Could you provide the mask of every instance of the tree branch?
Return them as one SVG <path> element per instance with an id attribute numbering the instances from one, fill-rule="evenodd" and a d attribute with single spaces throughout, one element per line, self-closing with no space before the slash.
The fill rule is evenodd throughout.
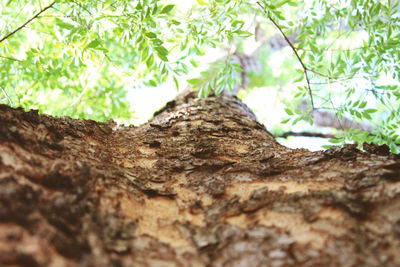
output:
<path id="1" fill-rule="evenodd" d="M 3 87 L 1 85 L 0 88 L 5 96 L 8 100 L 10 104 L 10 106 L 13 106 L 13 103 Z"/>
<path id="2" fill-rule="evenodd" d="M 327 138 L 331 138 L 329 139 L 335 138 L 335 136 L 331 134 L 314 133 L 308 132 L 295 132 L 289 131 L 275 137 L 284 138 L 286 138 L 290 136 L 294 136 L 309 137 Z"/>
<path id="3" fill-rule="evenodd" d="M 13 61 L 21 61 L 21 60 L 14 58 L 0 55 L 1 60 L 2 59 L 5 59 Z"/>
<path id="4" fill-rule="evenodd" d="M 55 1 L 51 3 L 51 4 L 44 8 L 40 10 L 40 11 L 27 21 L 16 29 L 8 34 L 2 38 L 0 39 L 0 43 L 7 39 L 13 35 L 24 27 L 35 19 L 41 14 L 47 10 L 48 9 L 52 7 L 55 3 Z"/>
<path id="5" fill-rule="evenodd" d="M 275 26 L 280 32 L 293 51 L 295 55 L 300 63 L 303 69 L 303 70 L 306 80 L 309 93 L 312 107 L 314 110 L 314 104 L 312 92 L 310 85 L 310 83 L 307 72 L 309 69 L 307 68 L 298 54 L 296 49 L 288 38 L 282 30 L 280 26 L 271 18 L 273 17 L 268 16 L 268 18 Z M 266 15 L 266 13 L 265 8 L 262 6 L 260 2 L 257 2 L 257 3 Z"/>

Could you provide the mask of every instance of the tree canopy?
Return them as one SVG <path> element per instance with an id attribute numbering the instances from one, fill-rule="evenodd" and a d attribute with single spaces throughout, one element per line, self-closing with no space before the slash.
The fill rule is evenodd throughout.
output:
<path id="1" fill-rule="evenodd" d="M 178 90 L 188 86 L 197 90 L 200 97 L 240 88 L 239 97 L 243 97 L 255 88 L 270 87 L 281 93 L 287 116 L 281 123 L 292 125 L 304 120 L 313 123 L 316 111 L 330 112 L 341 121 L 346 118 L 355 124 L 367 123 L 368 127 L 344 127 L 333 130 L 332 144 L 372 142 L 389 145 L 392 152 L 400 152 L 400 64 L 400 0 L 354 0 L 339 1 L 251 0 L 208 0 L 186 1 L 130 0 L 47 0 L 23 1 L 9 0 L 0 2 L 0 102 L 15 106 L 20 106 L 26 109 L 34 108 L 49 114 L 104 120 L 111 118 L 126 122 L 133 116 L 135 107 L 130 105 L 127 93 L 136 87 L 157 86 L 165 82 L 173 82 Z M 205 69 L 199 66 L 211 47 L 219 50 L 221 55 Z"/>

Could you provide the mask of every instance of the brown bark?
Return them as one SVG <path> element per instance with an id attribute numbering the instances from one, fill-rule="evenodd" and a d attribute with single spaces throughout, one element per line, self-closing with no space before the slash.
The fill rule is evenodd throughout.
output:
<path id="1" fill-rule="evenodd" d="M 400 159 L 389 153 L 386 147 L 366 146 L 366 153 L 351 146 L 316 152 L 283 147 L 256 121 L 254 116 L 236 97 L 224 96 L 196 99 L 189 94 L 172 101 L 149 123 L 138 128 L 113 126 L 113 124 L 67 118 L 57 118 L 0 105 L 0 265 L 45 266 L 342 266 L 400 266 Z"/>

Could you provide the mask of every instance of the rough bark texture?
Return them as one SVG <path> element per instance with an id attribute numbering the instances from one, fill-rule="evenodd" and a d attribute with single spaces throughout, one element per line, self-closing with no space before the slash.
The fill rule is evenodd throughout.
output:
<path id="1" fill-rule="evenodd" d="M 53 266 L 400 266 L 400 160 L 384 147 L 367 145 L 364 153 L 351 146 L 316 152 L 300 149 L 290 149 L 279 145 L 241 101 L 231 96 L 225 96 L 196 99 L 189 93 L 171 102 L 149 123 L 140 127 L 119 127 L 109 123 L 51 117 L 0 105 L 0 265 Z"/>

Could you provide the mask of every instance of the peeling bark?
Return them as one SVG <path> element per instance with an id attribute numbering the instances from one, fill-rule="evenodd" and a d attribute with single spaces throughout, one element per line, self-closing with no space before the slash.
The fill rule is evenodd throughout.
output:
<path id="1" fill-rule="evenodd" d="M 291 149 L 278 144 L 244 104 L 233 96 L 212 96 L 206 99 L 196 99 L 191 92 L 171 102 L 149 123 L 137 128 L 116 126 L 112 123 L 100 123 L 89 120 L 75 120 L 67 117 L 57 118 L 0 105 L 0 265 L 41 266 L 337 266 L 400 266 L 400 159 L 389 152 L 387 148 L 366 144 L 364 152 L 351 145 L 315 152 L 302 149 Z"/>

